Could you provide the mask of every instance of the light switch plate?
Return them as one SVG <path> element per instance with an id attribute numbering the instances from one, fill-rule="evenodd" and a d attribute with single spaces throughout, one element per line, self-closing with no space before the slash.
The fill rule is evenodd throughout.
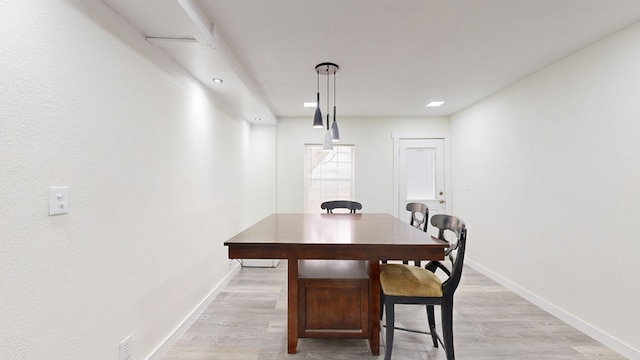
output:
<path id="1" fill-rule="evenodd" d="M 69 187 L 50 187 L 50 201 L 49 216 L 54 215 L 65 214 L 70 211 L 69 206 Z"/>
<path id="2" fill-rule="evenodd" d="M 133 348 L 132 347 L 132 335 L 130 335 L 120 343 L 119 348 L 120 360 L 126 360 L 130 358 L 131 357 Z"/>

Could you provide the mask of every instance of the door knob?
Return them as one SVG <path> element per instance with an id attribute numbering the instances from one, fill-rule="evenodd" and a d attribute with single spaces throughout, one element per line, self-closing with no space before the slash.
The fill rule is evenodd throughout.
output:
<path id="1" fill-rule="evenodd" d="M 440 204 L 444 204 L 445 202 L 445 200 L 441 199 L 439 201 Z"/>

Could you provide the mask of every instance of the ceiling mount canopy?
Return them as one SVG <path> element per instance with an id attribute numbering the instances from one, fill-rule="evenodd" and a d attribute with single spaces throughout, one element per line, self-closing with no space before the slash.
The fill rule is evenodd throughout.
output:
<path id="1" fill-rule="evenodd" d="M 320 75 L 335 75 L 339 69 L 339 67 L 337 64 L 330 62 L 324 62 L 319 64 L 315 66 L 316 72 Z"/>
<path id="2" fill-rule="evenodd" d="M 317 102 L 316 111 L 314 117 L 313 128 L 323 128 L 323 120 L 320 108 L 320 83 L 319 79 L 320 75 L 327 76 L 326 96 L 327 112 L 326 132 L 322 150 L 333 150 L 333 146 L 332 143 L 340 140 L 338 125 L 336 119 L 336 76 L 335 76 L 339 69 L 337 64 L 330 62 L 324 62 L 316 65 L 315 70 L 317 74 Z M 329 101 L 330 97 L 330 76 L 333 75 L 333 122 L 330 129 Z"/>

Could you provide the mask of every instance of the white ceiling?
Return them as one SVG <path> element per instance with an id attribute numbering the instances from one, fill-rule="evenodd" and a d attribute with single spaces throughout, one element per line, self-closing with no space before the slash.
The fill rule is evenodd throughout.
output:
<path id="1" fill-rule="evenodd" d="M 315 101 L 316 89 L 315 65 L 329 60 L 341 66 L 337 76 L 337 116 L 432 116 L 452 114 L 533 73 L 589 45 L 640 20 L 640 1 L 636 0 L 247 0 L 104 0 L 114 10 L 129 19 L 144 36 L 180 38 L 194 38 L 199 41 L 149 40 L 152 44 L 160 46 L 188 70 L 235 106 L 240 106 L 245 118 L 261 117 L 269 123 L 277 117 L 312 117 L 315 109 L 303 108 L 303 101 Z M 208 46 L 204 36 L 184 9 L 190 6 L 201 9 L 201 18 L 213 24 L 215 49 Z M 440 99 L 447 102 L 439 108 L 426 108 L 426 102 Z M 221 77 L 226 81 L 219 86 L 210 82 L 211 77 Z M 326 104 L 321 86 L 321 104 Z"/>

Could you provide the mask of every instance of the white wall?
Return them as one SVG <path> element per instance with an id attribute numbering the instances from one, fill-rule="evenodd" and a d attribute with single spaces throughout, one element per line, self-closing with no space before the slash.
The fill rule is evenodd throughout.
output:
<path id="1" fill-rule="evenodd" d="M 147 358 L 237 264 L 229 259 L 223 241 L 275 210 L 275 127 L 254 127 L 221 111 L 218 99 L 144 40 L 143 36 L 103 5 L 102 1 L 0 1 L 0 197 L 0 359 L 118 359 L 118 343 L 128 335 L 133 334 L 134 360 Z M 48 186 L 70 186 L 70 214 L 48 217 Z"/>
<path id="2" fill-rule="evenodd" d="M 565 59 L 521 81 L 478 104 L 452 117 L 452 137 L 454 212 L 466 220 L 469 228 L 468 258 L 481 269 L 539 305 L 564 319 L 630 358 L 640 359 L 640 287 L 637 282 L 640 277 L 640 174 L 640 26 L 636 25 Z"/>
<path id="3" fill-rule="evenodd" d="M 393 201 L 393 133 L 405 133 L 432 134 L 436 137 L 449 136 L 449 120 L 444 117 L 414 118 L 380 118 L 338 118 L 342 143 L 355 145 L 355 182 L 356 200 L 363 204 L 363 212 L 394 214 Z M 277 134 L 277 161 L 278 165 L 277 178 L 277 202 L 278 212 L 304 212 L 304 144 L 309 143 L 321 144 L 326 130 L 312 128 L 313 110 L 307 118 L 291 118 L 279 119 Z"/>

